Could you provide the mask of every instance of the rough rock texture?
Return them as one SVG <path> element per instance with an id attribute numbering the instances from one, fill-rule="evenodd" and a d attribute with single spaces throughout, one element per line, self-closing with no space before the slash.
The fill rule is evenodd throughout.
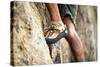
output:
<path id="1" fill-rule="evenodd" d="M 52 61 L 49 54 L 49 50 L 47 45 L 45 41 L 42 29 L 42 20 L 39 12 L 35 5 L 36 4 L 34 4 L 30 2 L 14 2 L 13 4 L 12 2 L 12 7 L 11 7 L 13 14 L 12 12 L 12 16 L 11 21 L 12 21 L 11 26 L 12 27 L 11 34 L 11 49 L 12 47 L 11 52 L 12 50 L 11 55 L 11 64 L 14 65 L 25 65 L 40 64 L 52 64 Z"/>
<path id="2" fill-rule="evenodd" d="M 52 64 L 56 57 L 57 51 L 57 49 L 55 48 L 51 48 L 53 49 L 49 50 L 50 46 L 47 45 L 44 38 L 45 33 L 48 29 L 49 24 L 50 20 L 50 17 L 47 9 L 45 5 L 46 4 L 41 3 L 25 2 L 18 2 L 14 1 L 16 2 L 12 2 L 11 7 L 11 64 L 14 65 L 24 65 L 41 64 Z M 93 60 L 93 61 L 97 59 L 96 52 L 97 42 L 96 44 L 97 38 L 97 23 L 96 11 L 96 7 L 83 6 L 79 6 L 78 15 L 76 19 L 77 22 L 76 22 L 75 26 L 78 33 L 81 39 L 85 49 L 86 56 L 86 60 Z M 67 41 L 63 38 L 57 43 L 61 45 L 61 49 L 60 54 L 62 61 L 62 63 L 67 63 L 71 61 L 73 61 L 73 57 L 72 53 L 70 49 L 70 46 Z M 50 54 L 51 52 L 51 56 Z M 52 58 L 53 57 L 55 58 Z"/>
<path id="3" fill-rule="evenodd" d="M 90 6 L 86 5 L 88 6 L 79 6 L 78 13 L 78 15 L 76 19 L 77 23 L 76 21 L 76 29 L 81 39 L 85 49 L 86 60 L 88 61 L 92 61 L 97 60 L 97 7 L 95 6 Z"/>

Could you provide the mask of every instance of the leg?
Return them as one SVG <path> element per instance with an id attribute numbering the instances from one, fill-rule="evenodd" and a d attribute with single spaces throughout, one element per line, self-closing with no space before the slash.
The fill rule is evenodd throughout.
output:
<path id="1" fill-rule="evenodd" d="M 75 30 L 74 26 L 70 17 L 68 16 L 67 18 L 67 15 L 64 19 L 64 25 L 65 23 L 68 29 L 68 33 L 69 32 L 66 38 L 68 41 L 71 47 L 77 61 L 85 61 L 85 58 L 83 46 L 81 41 L 78 35 Z"/>
<path id="2" fill-rule="evenodd" d="M 47 4 L 47 5 L 51 18 L 52 21 L 57 21 L 57 22 L 62 24 L 62 22 L 59 12 L 57 4 L 51 3 L 49 4 Z"/>
<path id="3" fill-rule="evenodd" d="M 78 6 L 73 5 L 69 5 L 59 4 L 58 7 L 59 5 L 60 15 L 61 13 L 61 18 L 62 18 L 64 23 L 66 26 L 68 30 L 68 36 L 67 34 L 66 38 L 68 41 L 71 47 L 77 61 L 85 61 L 84 49 L 81 41 L 76 31 L 75 32 L 75 28 L 73 22 L 74 22 L 73 19 L 74 18 L 76 17 Z"/>
<path id="4" fill-rule="evenodd" d="M 83 46 L 79 37 L 76 32 L 74 28 L 74 26 L 72 22 L 70 17 L 65 17 L 64 19 L 64 23 L 65 23 L 68 29 L 69 33 L 67 37 L 66 37 L 68 41 L 71 46 L 72 49 L 77 61 L 85 61 L 84 50 L 83 51 Z M 59 23 L 62 25 L 63 24 L 61 19 L 60 15 L 57 4 L 48 4 L 47 6 L 50 14 L 51 16 L 51 20 L 53 21 L 57 21 L 57 23 Z M 60 22 L 58 22 L 58 21 L 59 21 Z"/>
<path id="5" fill-rule="evenodd" d="M 58 7 L 59 6 L 55 3 L 48 3 L 47 6 L 48 9 L 51 17 L 51 24 L 54 23 L 58 24 L 59 27 L 55 27 L 58 28 L 60 31 L 64 29 L 64 25 L 61 18 Z"/>
<path id="6" fill-rule="evenodd" d="M 51 30 L 48 31 L 46 35 L 48 36 L 49 35 L 51 37 L 56 37 L 60 32 L 60 30 L 61 32 L 63 28 L 64 30 L 64 25 L 60 16 L 60 15 L 57 4 L 52 3 L 48 3 L 50 4 L 47 4 L 47 7 L 49 11 L 51 19 L 51 23 L 49 24 L 56 23 L 57 27 L 55 27 L 52 31 L 51 29 L 52 32 L 49 31 Z M 62 63 L 62 55 L 61 57 L 62 53 L 61 55 L 61 49 L 59 49 L 52 45 L 49 45 L 50 49 L 50 53 L 53 61 L 55 63 Z M 58 32 L 58 30 L 59 30 L 59 31 Z M 53 35 L 50 35 L 51 34 Z M 57 44 L 57 43 L 56 42 L 56 44 Z"/>

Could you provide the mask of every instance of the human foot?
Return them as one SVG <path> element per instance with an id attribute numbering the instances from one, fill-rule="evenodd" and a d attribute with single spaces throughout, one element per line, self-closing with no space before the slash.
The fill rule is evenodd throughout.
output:
<path id="1" fill-rule="evenodd" d="M 50 44 L 56 43 L 58 41 L 62 38 L 65 37 L 66 33 L 67 35 L 67 31 L 64 25 L 65 24 L 60 24 L 56 22 L 52 22 L 52 23 L 49 28 L 49 30 L 46 35 L 46 39 L 45 37 L 47 43 Z"/>

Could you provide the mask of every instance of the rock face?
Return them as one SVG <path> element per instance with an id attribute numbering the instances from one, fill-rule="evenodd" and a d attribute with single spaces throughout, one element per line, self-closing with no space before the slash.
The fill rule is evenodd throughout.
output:
<path id="1" fill-rule="evenodd" d="M 34 3 L 28 2 L 12 2 L 11 5 L 12 12 L 11 21 L 11 64 L 14 65 L 25 65 L 40 64 L 52 64 L 52 62 L 51 58 L 49 54 L 49 50 L 47 45 L 45 41 L 42 29 L 42 20 L 39 12 Z"/>
<path id="2" fill-rule="evenodd" d="M 85 49 L 86 59 L 88 61 L 92 61 L 97 60 L 97 7 L 95 6 L 79 6 L 78 13 L 78 15 L 76 19 L 76 29 L 81 39 Z"/>
<path id="3" fill-rule="evenodd" d="M 42 3 L 27 2 L 21 1 L 23 2 L 13 1 L 15 2 L 11 2 L 11 64 L 14 65 L 24 65 L 41 64 L 53 64 L 53 60 L 55 60 L 57 52 L 57 49 L 52 47 L 51 51 L 50 48 L 51 47 L 47 45 L 45 41 L 45 33 L 48 29 L 49 24 L 50 20 L 50 17 L 46 5 Z M 86 59 L 88 61 L 93 61 L 97 59 L 97 52 L 96 54 L 97 45 L 96 41 L 97 41 L 97 27 L 96 7 L 83 6 L 79 6 L 78 14 L 76 20 L 76 25 L 75 23 L 76 30 L 78 33 L 81 39 L 85 49 Z M 67 41 L 63 38 L 56 44 L 60 44 L 61 46 L 60 56 L 61 56 L 62 63 L 67 63 L 71 61 L 73 61 L 73 57 L 72 52 L 70 48 L 70 46 Z"/>

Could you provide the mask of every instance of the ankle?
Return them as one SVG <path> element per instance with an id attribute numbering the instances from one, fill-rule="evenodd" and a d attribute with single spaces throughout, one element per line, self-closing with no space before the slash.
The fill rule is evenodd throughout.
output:
<path id="1" fill-rule="evenodd" d="M 60 31 L 61 33 L 65 28 L 65 26 L 62 21 L 52 21 L 50 25 L 50 29 L 56 29 Z"/>

